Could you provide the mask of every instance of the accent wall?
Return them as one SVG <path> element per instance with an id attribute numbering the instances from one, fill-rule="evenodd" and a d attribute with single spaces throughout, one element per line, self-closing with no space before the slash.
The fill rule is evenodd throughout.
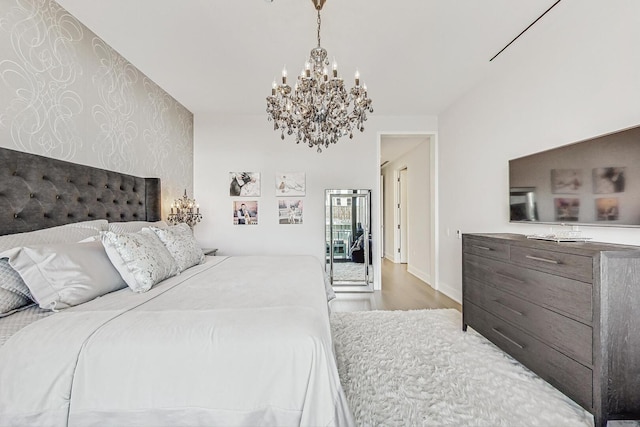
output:
<path id="1" fill-rule="evenodd" d="M 0 146 L 21 151 L 144 177 L 159 177 L 162 181 L 164 218 L 172 201 L 182 195 L 185 188 L 191 193 L 193 188 L 193 114 L 184 107 L 55 2 L 50 0 L 0 0 Z"/>

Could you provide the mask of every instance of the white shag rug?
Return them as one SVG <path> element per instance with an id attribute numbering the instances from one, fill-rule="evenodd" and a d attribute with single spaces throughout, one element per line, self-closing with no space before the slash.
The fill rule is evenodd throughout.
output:
<path id="1" fill-rule="evenodd" d="M 357 425 L 362 426 L 555 426 L 593 426 L 593 416 L 470 328 L 466 333 L 461 330 L 461 314 L 455 309 L 436 309 L 432 310 L 341 312 L 330 315 L 340 378 Z"/>

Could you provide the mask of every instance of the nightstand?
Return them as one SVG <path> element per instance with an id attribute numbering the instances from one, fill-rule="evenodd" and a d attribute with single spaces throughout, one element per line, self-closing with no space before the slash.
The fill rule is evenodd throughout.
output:
<path id="1" fill-rule="evenodd" d="M 203 251 L 205 255 L 215 256 L 218 250 L 217 248 L 202 248 Z"/>

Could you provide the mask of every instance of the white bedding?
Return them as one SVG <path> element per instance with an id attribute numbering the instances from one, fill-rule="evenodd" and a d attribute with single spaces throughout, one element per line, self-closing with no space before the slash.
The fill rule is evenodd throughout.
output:
<path id="1" fill-rule="evenodd" d="M 148 293 L 136 294 L 123 289 L 32 323 L 11 337 L 0 349 L 0 425 L 98 425 L 102 426 L 277 425 L 331 426 L 354 424 L 340 384 L 333 353 L 322 267 L 314 257 L 207 257 L 207 261 L 155 286 Z"/>

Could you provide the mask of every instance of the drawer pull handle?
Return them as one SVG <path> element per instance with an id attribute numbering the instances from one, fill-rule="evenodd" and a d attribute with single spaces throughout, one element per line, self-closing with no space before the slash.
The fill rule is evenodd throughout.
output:
<path id="1" fill-rule="evenodd" d="M 488 251 L 492 251 L 494 249 L 484 246 L 482 246 L 476 245 L 475 244 L 471 246 L 477 249 Z"/>
<path id="2" fill-rule="evenodd" d="M 499 272 L 494 273 L 499 276 L 516 282 L 524 284 L 526 282 L 516 277 L 514 277 L 510 275 Z"/>
<path id="3" fill-rule="evenodd" d="M 524 346 L 515 341 L 507 336 L 499 330 L 496 328 L 492 328 L 492 330 L 500 336 L 514 345 L 521 349 L 524 349 Z"/>
<path id="4" fill-rule="evenodd" d="M 498 299 L 494 299 L 493 301 L 501 306 L 514 313 L 520 316 L 524 316 L 522 315 L 524 314 L 510 307 Z"/>
<path id="5" fill-rule="evenodd" d="M 544 262 L 552 264 L 560 264 L 560 262 L 556 260 L 553 260 L 539 257 L 528 255 L 525 257 L 532 260 Z"/>

